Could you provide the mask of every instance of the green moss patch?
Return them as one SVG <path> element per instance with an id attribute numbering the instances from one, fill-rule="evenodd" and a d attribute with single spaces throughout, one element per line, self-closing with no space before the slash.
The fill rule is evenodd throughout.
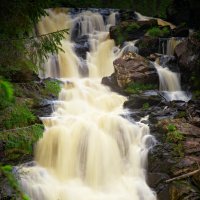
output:
<path id="1" fill-rule="evenodd" d="M 157 86 L 152 84 L 135 83 L 134 83 L 132 82 L 128 84 L 124 91 L 127 93 L 132 94 L 138 94 L 142 92 L 143 91 L 148 90 L 152 90 L 157 88 Z"/>

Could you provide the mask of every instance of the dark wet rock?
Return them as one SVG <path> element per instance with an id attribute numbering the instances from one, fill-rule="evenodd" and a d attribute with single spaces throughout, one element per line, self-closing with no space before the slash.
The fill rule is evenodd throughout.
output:
<path id="1" fill-rule="evenodd" d="M 161 55 L 159 59 L 159 64 L 164 67 L 168 67 L 171 71 L 178 73 L 179 72 L 179 68 L 177 62 L 177 60 L 175 56 L 165 55 Z"/>
<path id="2" fill-rule="evenodd" d="M 117 79 L 115 73 L 111 74 L 113 75 L 107 77 L 103 77 L 101 83 L 111 88 L 112 91 L 119 93 L 123 95 L 125 95 L 125 93 L 121 87 L 120 88 L 117 82 Z"/>
<path id="3" fill-rule="evenodd" d="M 179 26 L 178 26 L 174 29 L 172 31 L 172 36 L 175 37 L 188 37 L 189 35 L 189 30 L 186 26 L 182 25 L 181 25 Z"/>
<path id="4" fill-rule="evenodd" d="M 110 29 L 110 38 L 116 40 L 114 41 L 118 44 L 122 44 L 124 41 L 128 41 L 135 40 L 144 36 L 148 29 L 154 26 L 157 26 L 157 20 L 153 19 L 152 19 L 148 21 L 137 21 L 133 20 L 125 21 L 121 22 L 120 24 L 116 26 L 112 26 Z"/>
<path id="5" fill-rule="evenodd" d="M 200 62 L 199 64 L 200 56 L 200 42 L 198 38 L 197 33 L 196 33 L 191 36 L 191 37 L 177 45 L 175 49 L 175 56 L 177 57 L 178 63 L 180 67 L 180 71 L 182 76 L 182 79 L 183 83 L 188 84 L 193 88 L 198 89 L 200 88 L 200 82 L 198 82 L 199 76 L 198 78 L 197 74 L 200 74 Z"/>
<path id="6" fill-rule="evenodd" d="M 0 199 L 3 200 L 7 200 L 16 199 L 15 192 L 10 185 L 8 179 L 0 174 Z"/>
<path id="7" fill-rule="evenodd" d="M 170 194 L 171 200 L 176 200 L 180 199 L 185 200 L 199 200 L 200 198 L 200 193 L 196 190 L 197 189 L 188 182 L 186 181 L 175 181 L 177 182 L 173 182 L 170 186 Z"/>
<path id="8" fill-rule="evenodd" d="M 193 181 L 195 186 L 199 189 L 200 189 L 200 172 L 199 172 L 195 174 L 194 174 L 192 178 L 192 182 Z"/>
<path id="9" fill-rule="evenodd" d="M 34 113 L 37 115 L 35 116 L 43 117 L 50 116 L 53 111 L 53 101 L 46 99 L 41 99 L 41 103 L 40 101 L 39 104 L 34 106 L 33 109 L 34 107 Z"/>
<path id="10" fill-rule="evenodd" d="M 173 109 L 179 112 L 186 112 L 186 114 L 182 115 L 181 118 L 174 119 L 174 117 L 162 120 L 159 119 L 158 125 L 155 125 L 156 121 L 151 120 L 156 117 L 156 112 L 158 115 L 157 107 L 153 111 L 150 117 L 150 122 L 154 124 L 150 124 L 151 133 L 157 140 L 157 142 L 153 149 L 150 150 L 148 159 L 149 183 L 152 188 L 157 192 L 158 198 L 160 200 L 167 199 L 171 200 L 186 199 L 199 199 L 199 189 L 196 188 L 199 187 L 199 173 L 196 174 L 190 177 L 168 183 L 166 183 L 166 180 L 197 170 L 200 163 L 200 150 L 199 146 L 200 140 L 200 128 L 188 122 L 187 117 L 188 115 L 187 110 L 191 107 L 195 107 L 193 102 L 188 102 L 190 103 L 176 102 L 177 101 L 166 104 L 165 108 L 160 105 L 160 115 L 162 115 L 162 108 L 166 109 Z M 184 135 L 184 140 L 178 143 L 175 143 L 167 141 L 167 135 L 169 131 L 167 128 L 170 123 L 175 126 L 177 131 Z M 158 174 L 161 174 L 160 178 L 159 178 Z"/>
<path id="11" fill-rule="evenodd" d="M 121 87 L 125 87 L 129 82 L 134 82 L 146 84 L 150 83 L 153 84 L 153 83 L 158 84 L 158 76 L 156 71 L 154 67 L 148 60 L 141 56 L 137 54 L 132 52 L 127 52 L 129 53 L 126 53 L 121 57 L 117 59 L 113 62 L 118 85 Z"/>
<path id="12" fill-rule="evenodd" d="M 159 56 L 161 55 L 159 55 L 155 53 L 151 54 L 146 58 L 148 59 L 153 62 L 154 62 L 161 57 Z"/>
<path id="13" fill-rule="evenodd" d="M 158 96 L 148 96 L 140 95 L 134 94 L 136 95 L 131 95 L 128 100 L 129 101 L 124 102 L 124 107 L 130 109 L 139 109 L 143 108 L 143 105 L 147 102 L 149 107 L 154 106 L 156 106 L 161 103 L 161 98 Z"/>
<path id="14" fill-rule="evenodd" d="M 132 20 L 136 20 L 137 18 L 137 17 L 134 11 L 132 10 L 121 10 L 123 9 L 119 10 L 119 20 L 121 21 Z"/>
<path id="15" fill-rule="evenodd" d="M 161 182 L 163 182 L 169 178 L 170 177 L 166 174 L 162 173 L 148 173 L 148 183 L 150 187 L 154 188 L 158 186 Z"/>
<path id="16" fill-rule="evenodd" d="M 159 51 L 159 40 L 160 39 L 147 36 L 145 36 L 137 42 L 136 45 L 137 46 L 139 50 L 139 54 L 142 56 L 146 57 L 150 55 L 151 54 L 155 53 Z"/>
<path id="17" fill-rule="evenodd" d="M 86 59 L 86 55 L 89 50 L 88 36 L 84 35 L 83 36 L 79 36 L 79 37 L 74 39 L 76 43 L 75 44 L 74 48 L 76 53 L 78 56 L 79 57 L 84 58 L 82 59 Z"/>

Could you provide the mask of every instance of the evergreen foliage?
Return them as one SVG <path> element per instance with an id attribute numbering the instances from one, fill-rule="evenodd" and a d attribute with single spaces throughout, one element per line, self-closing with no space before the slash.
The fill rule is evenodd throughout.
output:
<path id="1" fill-rule="evenodd" d="M 35 26 L 41 17 L 47 15 L 47 12 L 43 9 L 50 7 L 52 1 L 48 0 L 41 1 L 37 0 L 33 2 L 28 0 L 19 0 L 6 2 L 3 0 L 0 4 L 1 8 L 1 12 L 0 17 L 1 17 L 0 28 L 0 75 L 1 75 L 10 80 L 13 80 L 13 78 L 18 72 L 22 71 L 26 71 L 30 73 L 32 71 L 36 72 L 41 65 L 48 56 L 49 54 L 53 54 L 58 52 L 61 48 L 61 41 L 64 37 L 64 33 L 68 33 L 68 30 L 58 30 L 57 32 L 46 34 L 47 35 L 35 36 L 34 32 Z"/>

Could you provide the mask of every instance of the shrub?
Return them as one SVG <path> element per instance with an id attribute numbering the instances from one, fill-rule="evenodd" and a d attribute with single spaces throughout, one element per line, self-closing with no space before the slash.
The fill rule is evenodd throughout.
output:
<path id="1" fill-rule="evenodd" d="M 126 87 L 124 91 L 131 94 L 137 94 L 143 91 L 147 90 L 151 90 L 156 88 L 156 85 L 150 84 L 136 83 L 130 82 L 132 83 L 129 83 L 127 87 Z"/>
<path id="2" fill-rule="evenodd" d="M 152 37 L 165 37 L 169 35 L 170 33 L 169 29 L 166 27 L 165 27 L 162 29 L 161 29 L 157 27 L 152 27 L 154 28 L 149 29 L 147 32 L 148 35 Z"/>

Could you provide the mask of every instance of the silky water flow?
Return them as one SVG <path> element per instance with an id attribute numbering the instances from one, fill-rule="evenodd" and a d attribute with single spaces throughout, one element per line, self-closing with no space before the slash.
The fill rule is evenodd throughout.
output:
<path id="1" fill-rule="evenodd" d="M 113 67 L 112 63 L 116 56 L 113 52 L 114 42 L 110 39 L 106 28 L 111 24 L 105 24 L 104 21 L 116 23 L 113 19 L 113 14 L 105 21 L 99 13 L 88 12 L 79 14 L 73 19 L 66 13 L 49 10 L 49 15 L 42 19 L 38 26 L 38 30 L 40 34 L 51 32 L 65 28 L 69 28 L 73 26 L 74 21 L 79 20 L 80 25 L 80 34 L 89 34 L 90 50 L 86 58 L 89 74 L 87 78 L 82 78 L 78 68 L 81 67 L 81 61 L 74 52 L 73 48 L 74 44 L 70 41 L 70 37 L 66 35 L 66 39 L 62 41 L 62 46 L 64 51 L 50 57 L 44 66 L 45 70 L 39 73 L 41 77 L 56 77 L 63 81 L 63 85 L 57 102 L 55 102 L 54 111 L 50 117 L 43 118 L 45 129 L 43 136 L 37 143 L 35 151 L 35 165 L 26 164 L 17 167 L 20 182 L 24 192 L 33 200 L 156 200 L 156 195 L 147 185 L 145 177 L 146 160 L 148 151 L 152 138 L 150 134 L 148 125 L 138 122 L 132 122 L 128 120 L 128 111 L 123 109 L 123 104 L 126 98 L 118 94 L 111 91 L 100 83 L 103 76 L 110 75 L 113 71 Z"/>

